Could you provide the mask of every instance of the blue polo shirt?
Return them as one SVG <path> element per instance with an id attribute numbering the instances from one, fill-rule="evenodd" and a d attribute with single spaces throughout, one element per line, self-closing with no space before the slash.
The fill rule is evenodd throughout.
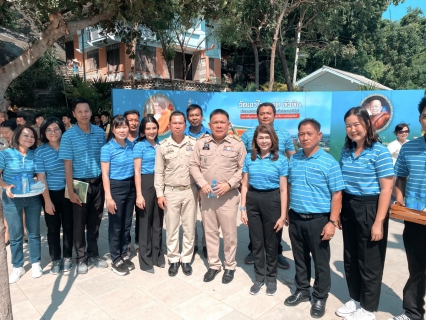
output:
<path id="1" fill-rule="evenodd" d="M 206 128 L 201 124 L 201 128 L 199 132 L 195 134 L 190 131 L 190 126 L 187 126 L 184 132 L 185 135 L 193 137 L 197 139 L 204 134 L 211 134 L 211 132 L 210 130 Z"/>
<path id="2" fill-rule="evenodd" d="M 33 175 L 35 171 L 34 150 L 28 150 L 25 157 L 21 154 L 17 150 L 12 148 L 8 148 L 0 152 L 0 169 L 2 172 L 3 181 L 9 184 L 14 184 L 12 178 L 19 174 L 19 178 L 24 174 L 29 174 Z"/>
<path id="3" fill-rule="evenodd" d="M 99 177 L 101 175 L 100 158 L 100 152 L 101 148 L 105 143 L 105 132 L 99 127 L 92 124 L 90 126 L 90 133 L 86 133 L 81 130 L 77 124 L 76 124 L 64 133 L 61 140 L 59 152 L 59 159 L 64 160 L 71 160 L 73 169 L 73 178 L 77 178 L 86 179 Z"/>
<path id="4" fill-rule="evenodd" d="M 336 192 L 344 189 L 345 187 L 339 164 L 331 155 L 321 148 L 314 154 L 306 159 L 302 149 L 290 157 L 289 168 L 290 197 L 290 208 L 300 214 L 304 214 L 327 213 L 331 211 L 331 206 L 332 192 Z"/>
<path id="5" fill-rule="evenodd" d="M 387 148 L 378 142 L 375 142 L 372 147 L 363 150 L 358 157 L 355 157 L 355 152 L 353 148 L 349 150 L 344 147 L 341 154 L 340 164 L 345 185 L 345 192 L 354 195 L 361 195 L 366 196 L 379 195 L 381 190 L 379 179 L 387 177 L 394 176 L 394 171 L 392 158 Z"/>
<path id="6" fill-rule="evenodd" d="M 47 185 L 49 190 L 60 190 L 64 189 L 66 185 L 65 174 L 65 168 L 63 160 L 59 160 L 59 151 L 57 151 L 53 148 L 47 143 L 44 143 L 35 150 L 35 173 L 45 173 Z"/>
<path id="7" fill-rule="evenodd" d="M 154 174 L 155 165 L 156 147 L 152 146 L 150 142 L 145 139 L 142 139 L 144 140 L 138 142 L 134 147 L 133 152 L 133 158 L 135 159 L 140 158 L 142 159 L 141 166 L 141 174 Z M 155 142 L 158 144 L 158 141 Z"/>
<path id="8" fill-rule="evenodd" d="M 275 161 L 272 160 L 273 156 L 274 155 L 270 154 L 262 159 L 258 154 L 255 160 L 251 160 L 251 154 L 248 154 L 245 159 L 242 171 L 244 173 L 248 173 L 249 183 L 253 188 L 261 190 L 266 190 L 279 188 L 280 184 L 280 177 L 288 176 L 288 161 L 286 157 L 282 156 Z"/>
<path id="9" fill-rule="evenodd" d="M 422 137 L 410 141 L 404 144 L 399 153 L 395 166 L 395 174 L 399 177 L 408 177 L 405 188 L 405 197 L 407 198 L 410 193 L 415 193 L 415 197 L 426 197 L 426 143 L 424 137 Z"/>
<path id="10" fill-rule="evenodd" d="M 274 128 L 278 137 L 278 148 L 284 155 L 285 151 L 295 151 L 293 140 L 289 133 L 285 130 L 274 126 Z M 250 153 L 252 149 L 252 142 L 254 134 L 255 131 L 257 127 L 253 127 L 244 132 L 242 136 L 241 137 L 242 141 L 246 147 L 247 153 Z"/>
<path id="11" fill-rule="evenodd" d="M 117 143 L 114 138 L 112 139 L 104 145 L 101 149 L 101 162 L 110 162 L 109 177 L 111 179 L 118 180 L 122 180 L 130 178 L 134 176 L 133 146 L 133 142 L 126 139 L 126 146 L 124 147 Z"/>

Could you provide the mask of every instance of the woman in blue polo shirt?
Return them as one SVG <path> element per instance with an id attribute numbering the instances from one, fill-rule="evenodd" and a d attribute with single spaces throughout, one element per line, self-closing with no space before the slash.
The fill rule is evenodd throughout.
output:
<path id="1" fill-rule="evenodd" d="M 40 229 L 41 200 L 39 195 L 22 198 L 14 197 L 14 190 L 18 185 L 17 178 L 22 179 L 22 175 L 33 176 L 35 171 L 34 160 L 34 149 L 36 148 L 37 134 L 33 128 L 26 126 L 18 126 L 14 133 L 11 142 L 11 147 L 0 152 L 0 181 L 0 186 L 4 189 L 2 199 L 4 214 L 9 227 L 10 237 L 10 245 L 12 257 L 13 270 L 9 278 L 9 283 L 14 283 L 18 281 L 25 272 L 24 267 L 23 240 L 24 236 L 22 210 L 25 209 L 25 217 L 29 243 L 29 255 L 32 266 L 32 275 L 34 279 L 42 276 L 43 272 L 40 266 L 41 252 Z"/>
<path id="2" fill-rule="evenodd" d="M 47 228 L 47 233 L 49 252 L 52 261 L 51 274 L 59 274 L 62 270 L 66 272 L 71 270 L 72 266 L 73 226 L 73 217 L 72 204 L 69 199 L 65 198 L 65 169 L 64 162 L 58 158 L 60 143 L 62 134 L 66 131 L 62 121 L 57 118 L 52 117 L 45 120 L 40 127 L 40 139 L 43 144 L 35 150 L 35 170 L 39 179 L 46 184 L 46 188 L 43 194 L 43 200 L 44 216 Z M 61 254 L 61 240 L 60 238 L 61 226 L 63 230 L 63 262 Z"/>
<path id="3" fill-rule="evenodd" d="M 129 124 L 127 119 L 123 115 L 118 115 L 113 118 L 110 131 L 108 135 L 107 142 L 101 149 L 101 161 L 102 177 L 105 193 L 106 205 L 109 217 L 109 229 L 108 227 L 110 254 L 112 262 L 112 271 L 121 276 L 136 268 L 127 255 L 127 240 L 130 234 L 133 214 L 133 210 L 135 203 L 135 192 L 133 158 L 133 143 L 127 139 L 129 132 Z"/>
<path id="4" fill-rule="evenodd" d="M 165 261 L 164 254 L 162 250 L 162 232 L 164 211 L 158 206 L 156 192 L 154 186 L 154 170 L 156 149 L 158 145 L 158 132 L 159 126 L 157 120 L 152 116 L 147 116 L 142 119 L 139 129 L 139 139 L 134 148 L 134 160 L 136 193 L 136 207 L 137 219 L 139 219 L 139 257 L 140 269 L 150 273 L 154 273 L 153 265 L 163 268 L 165 267 Z"/>
<path id="5" fill-rule="evenodd" d="M 344 245 L 344 263 L 347 283 L 351 299 L 336 311 L 337 315 L 343 317 L 347 320 L 375 320 L 374 312 L 378 309 L 387 242 L 389 215 L 389 205 L 392 191 L 394 170 L 391 156 L 387 148 L 379 142 L 379 138 L 372 125 L 369 115 L 366 110 L 360 107 L 350 108 L 344 117 L 347 134 L 344 147 L 341 154 L 340 164 L 346 187 L 343 194 L 341 217 Z"/>
<path id="6" fill-rule="evenodd" d="M 280 231 L 286 223 L 288 162 L 286 157 L 278 155 L 278 136 L 271 125 L 259 125 L 255 130 L 252 142 L 251 154 L 247 155 L 244 162 L 241 195 L 241 221 L 249 227 L 249 231 L 252 242 L 252 249 L 254 260 L 255 281 L 250 290 L 250 294 L 257 295 L 266 282 L 266 293 L 273 296 L 277 290 L 277 254 L 280 241 Z M 265 252 L 266 254 L 266 268 L 265 265 Z"/>

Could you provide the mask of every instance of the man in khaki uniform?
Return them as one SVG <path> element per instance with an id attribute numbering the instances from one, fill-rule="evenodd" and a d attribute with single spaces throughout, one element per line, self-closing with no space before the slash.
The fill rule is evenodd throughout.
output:
<path id="1" fill-rule="evenodd" d="M 222 230 L 224 242 L 225 266 L 225 271 L 221 282 L 227 284 L 233 280 L 236 264 L 235 258 L 237 246 L 237 227 L 236 223 L 239 200 L 239 193 L 237 189 L 242 178 L 242 168 L 246 154 L 246 149 L 239 137 L 228 134 L 229 122 L 229 116 L 227 112 L 221 109 L 216 109 L 210 115 L 210 127 L 213 135 L 203 135 L 196 143 L 190 161 L 190 172 L 201 189 L 201 212 L 205 231 L 208 256 L 209 269 L 204 278 L 204 282 L 211 282 L 220 271 L 222 264 L 219 258 L 219 226 Z M 212 189 L 211 185 L 213 180 L 217 180 L 217 186 Z M 207 196 L 213 192 L 217 198 Z"/>
<path id="2" fill-rule="evenodd" d="M 184 135 L 186 119 L 183 113 L 179 111 L 175 111 L 170 115 L 169 127 L 172 133 L 170 137 L 162 141 L 158 147 L 156 152 L 154 185 L 156 190 L 158 204 L 165 211 L 166 233 L 167 254 L 170 266 L 168 272 L 169 276 L 174 276 L 178 273 L 180 262 L 182 265 L 182 270 L 184 274 L 188 276 L 192 274 L 192 268 L 190 264 L 193 255 L 194 245 L 194 238 L 196 218 L 196 199 L 197 189 L 193 179 L 189 173 L 189 160 L 196 142 L 195 138 L 189 137 Z M 179 227 L 182 220 L 183 237 L 182 252 L 179 254 Z"/>

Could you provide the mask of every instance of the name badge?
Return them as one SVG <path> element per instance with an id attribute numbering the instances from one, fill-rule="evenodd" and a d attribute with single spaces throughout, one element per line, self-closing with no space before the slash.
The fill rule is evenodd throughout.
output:
<path id="1" fill-rule="evenodd" d="M 168 153 L 172 153 L 175 151 L 171 148 L 168 148 L 166 151 L 167 155 Z"/>
<path id="2" fill-rule="evenodd" d="M 193 151 L 193 150 L 192 146 L 187 146 L 186 149 L 186 151 Z"/>
<path id="3" fill-rule="evenodd" d="M 223 151 L 234 151 L 234 147 L 229 145 L 230 146 L 226 146 L 226 144 L 223 149 Z"/>
<path id="4" fill-rule="evenodd" d="M 210 150 L 209 144 L 208 143 L 204 143 L 204 145 L 202 149 L 203 150 Z"/>

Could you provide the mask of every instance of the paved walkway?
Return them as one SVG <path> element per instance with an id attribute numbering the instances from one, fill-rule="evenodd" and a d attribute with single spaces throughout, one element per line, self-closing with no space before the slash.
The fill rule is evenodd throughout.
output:
<path id="1" fill-rule="evenodd" d="M 253 277 L 253 265 L 244 265 L 244 258 L 247 253 L 248 235 L 248 228 L 239 224 L 238 231 L 239 246 L 237 252 L 237 268 L 234 281 L 227 285 L 221 283 L 221 272 L 213 282 L 203 283 L 203 276 L 207 269 L 206 260 L 197 254 L 193 264 L 193 275 L 188 277 L 181 272 L 174 278 L 167 276 L 167 269 L 156 268 L 154 275 L 139 270 L 137 257 L 133 255 L 132 260 L 138 267 L 128 275 L 123 277 L 118 276 L 109 269 L 90 269 L 87 275 L 77 275 L 74 269 L 69 273 L 56 276 L 49 274 L 50 266 L 46 235 L 47 230 L 42 215 L 42 257 L 41 264 L 45 274 L 39 279 L 31 278 L 31 267 L 28 261 L 28 246 L 25 244 L 26 273 L 19 282 L 10 286 L 11 291 L 14 319 L 142 319 L 230 319 L 234 320 L 247 319 L 283 319 L 302 320 L 310 319 L 310 302 L 305 302 L 294 308 L 284 306 L 283 301 L 294 289 L 293 281 L 295 269 L 287 230 L 283 237 L 284 254 L 290 262 L 291 267 L 288 271 L 279 269 L 278 280 L 278 293 L 274 296 L 267 296 L 264 290 L 257 296 L 250 295 L 249 290 Z M 402 290 L 408 276 L 406 260 L 402 239 L 403 224 L 398 221 L 391 221 L 390 225 L 388 246 L 381 298 L 377 319 L 388 319 L 391 314 L 400 314 L 402 310 Z M 343 249 L 341 232 L 337 231 L 331 243 L 332 251 L 331 255 L 332 281 L 331 293 L 327 303 L 327 312 L 323 319 L 341 319 L 334 315 L 335 310 L 349 298 L 343 270 Z M 103 215 L 99 243 L 100 254 L 110 262 L 107 238 L 107 215 Z M 197 229 L 201 235 L 200 216 Z M 10 268 L 10 250 L 8 250 Z"/>

